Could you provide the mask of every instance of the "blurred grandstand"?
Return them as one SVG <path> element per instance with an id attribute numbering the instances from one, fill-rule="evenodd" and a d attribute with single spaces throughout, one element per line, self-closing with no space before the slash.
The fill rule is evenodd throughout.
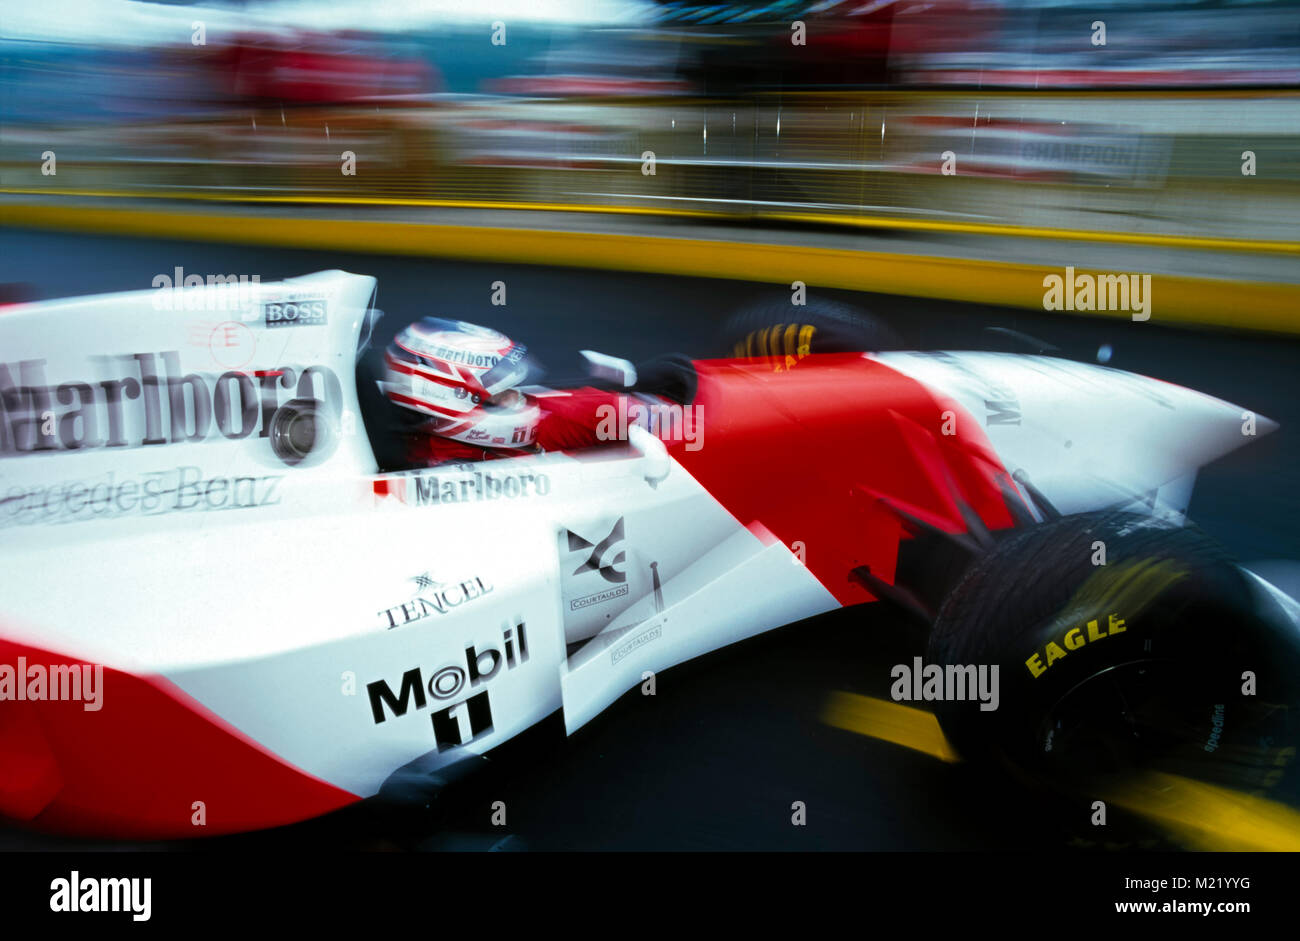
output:
<path id="1" fill-rule="evenodd" d="M 480 11 L 452 2 L 253 2 L 237 7 L 53 0 L 7 13 L 0 25 L 0 187 L 11 193 L 82 194 L 590 209 L 786 222 L 1006 226 L 1293 242 L 1300 224 L 1300 1 L 1172 2 L 981 0 L 725 3 L 588 0 L 498 3 Z M 355 173 L 344 172 L 343 154 L 355 154 Z"/>

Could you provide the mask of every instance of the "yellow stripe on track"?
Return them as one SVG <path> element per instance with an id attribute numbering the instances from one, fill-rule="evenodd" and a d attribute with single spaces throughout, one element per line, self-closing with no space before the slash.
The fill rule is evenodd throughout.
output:
<path id="1" fill-rule="evenodd" d="M 652 236 L 398 222 L 206 213 L 185 210 L 16 204 L 0 206 L 0 221 L 7 225 L 339 251 L 442 257 L 466 260 L 565 266 L 788 284 L 796 279 L 816 287 L 875 292 L 1041 310 L 1045 275 L 1062 273 L 1060 269 L 1026 264 L 785 245 Z M 1153 274 L 1151 322 L 1205 324 L 1290 333 L 1300 332 L 1300 285 L 1220 280 Z M 1090 312 L 1094 315 L 1130 318 L 1127 312 Z M 1111 273 L 1076 267 L 1076 274 Z"/>
<path id="2" fill-rule="evenodd" d="M 1176 775 L 1154 772 L 1133 777 L 1102 790 L 1103 799 L 1159 826 L 1180 845 L 1192 850 L 1290 852 L 1300 851 L 1300 811 L 1276 801 Z M 830 694 L 820 718 L 828 725 L 914 750 L 950 763 L 961 760 L 944 735 L 935 716 L 923 710 L 876 698 L 839 691 Z"/>
<path id="3" fill-rule="evenodd" d="M 1274 801 L 1194 780 L 1164 773 L 1151 773 L 1128 782 L 1105 796 L 1113 803 L 1157 823 L 1181 844 L 1191 849 L 1223 851 L 1300 851 L 1300 811 Z"/>
<path id="4" fill-rule="evenodd" d="M 826 724 L 924 753 L 951 764 L 960 760 L 942 732 L 937 719 L 932 713 L 890 701 L 844 692 L 834 692 L 823 709 L 822 719 Z"/>

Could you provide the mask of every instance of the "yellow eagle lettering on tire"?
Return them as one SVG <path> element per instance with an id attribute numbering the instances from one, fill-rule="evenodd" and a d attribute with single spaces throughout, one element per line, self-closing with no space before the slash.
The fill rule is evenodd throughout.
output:
<path id="1" fill-rule="evenodd" d="M 1072 612 L 1118 609 L 1127 611 L 1130 618 L 1137 616 L 1173 585 L 1188 577 L 1188 571 L 1171 559 L 1140 559 L 1101 568 L 1084 582 L 1062 610 Z M 1054 663 L 1092 643 L 1125 631 L 1125 621 L 1112 613 L 1104 627 L 1096 620 L 1072 626 L 1058 640 L 1051 641 L 1025 661 L 1027 669 L 1034 678 L 1040 677 Z"/>
<path id="2" fill-rule="evenodd" d="M 814 325 L 808 324 L 801 326 L 798 337 L 798 346 L 796 352 L 796 358 L 801 359 L 811 353 L 811 342 L 816 329 Z"/>
<path id="3" fill-rule="evenodd" d="M 1127 628 L 1125 621 L 1116 614 L 1110 614 L 1104 626 L 1099 619 L 1089 620 L 1086 624 L 1072 627 L 1062 635 L 1059 643 L 1055 640 L 1048 641 L 1041 650 L 1037 651 L 1025 661 L 1027 669 L 1034 678 L 1040 677 L 1056 662 L 1065 658 L 1070 653 L 1110 636 L 1125 632 Z"/>
<path id="4" fill-rule="evenodd" d="M 778 372 L 787 370 L 811 353 L 811 343 L 816 330 L 814 324 L 780 324 L 751 331 L 740 341 L 733 345 L 733 355 L 737 358 L 765 358 L 770 361 L 774 370 Z"/>

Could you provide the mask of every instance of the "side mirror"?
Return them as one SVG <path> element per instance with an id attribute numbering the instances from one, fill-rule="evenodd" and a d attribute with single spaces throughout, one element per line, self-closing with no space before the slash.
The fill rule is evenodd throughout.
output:
<path id="1" fill-rule="evenodd" d="M 671 469 L 672 461 L 663 442 L 640 425 L 630 424 L 628 430 L 628 441 L 631 447 L 639 453 L 646 462 L 645 469 L 645 480 L 652 488 L 656 488 L 660 482 L 667 477 Z"/>
<path id="2" fill-rule="evenodd" d="M 373 337 L 375 325 L 385 315 L 382 310 L 372 307 L 367 309 L 363 315 L 360 327 L 358 344 L 356 350 L 355 357 L 358 362 L 369 348 Z"/>
<path id="3" fill-rule="evenodd" d="M 637 383 L 637 370 L 630 361 L 589 350 L 580 350 L 580 354 L 586 362 L 588 371 L 591 376 L 611 382 L 623 388 L 630 388 Z"/>

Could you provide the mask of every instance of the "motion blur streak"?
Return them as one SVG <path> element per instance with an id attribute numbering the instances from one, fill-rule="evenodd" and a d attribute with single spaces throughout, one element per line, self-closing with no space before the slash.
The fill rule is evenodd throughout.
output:
<path id="1" fill-rule="evenodd" d="M 1099 567 L 1096 573 L 1088 579 L 1064 607 L 1062 616 L 1068 620 L 1076 612 L 1095 610 L 1123 610 L 1133 617 L 1148 607 L 1169 587 L 1187 577 L 1187 572 L 1172 561 L 1144 559 L 1125 562 L 1115 566 Z"/>
<path id="2" fill-rule="evenodd" d="M 709 216 L 755 222 L 959 225 L 1278 243 L 1295 241 L 1300 172 L 1296 159 L 1300 34 L 1297 0 L 1167 5 L 1103 0 L 1027 5 L 1021 0 L 935 0 L 931 2 L 723 4 L 589 0 L 500 5 L 387 3 L 381 17 L 362 4 L 250 3 L 240 10 L 102 0 L 89 4 L 65 0 L 62 10 L 10 7 L 0 28 L 0 169 L 8 192 L 379 200 L 432 200 L 428 205 L 557 207 Z"/>
<path id="3" fill-rule="evenodd" d="M 1119 785 L 1106 798 L 1113 803 L 1157 823 L 1181 844 L 1191 849 L 1214 851 L 1300 851 L 1300 812 L 1270 800 L 1179 776 L 1154 772 Z"/>
<path id="4" fill-rule="evenodd" d="M 871 697 L 837 691 L 831 695 L 822 712 L 822 720 L 828 725 L 899 745 L 951 763 L 959 761 L 957 754 L 947 741 L 935 716 L 926 711 Z"/>

